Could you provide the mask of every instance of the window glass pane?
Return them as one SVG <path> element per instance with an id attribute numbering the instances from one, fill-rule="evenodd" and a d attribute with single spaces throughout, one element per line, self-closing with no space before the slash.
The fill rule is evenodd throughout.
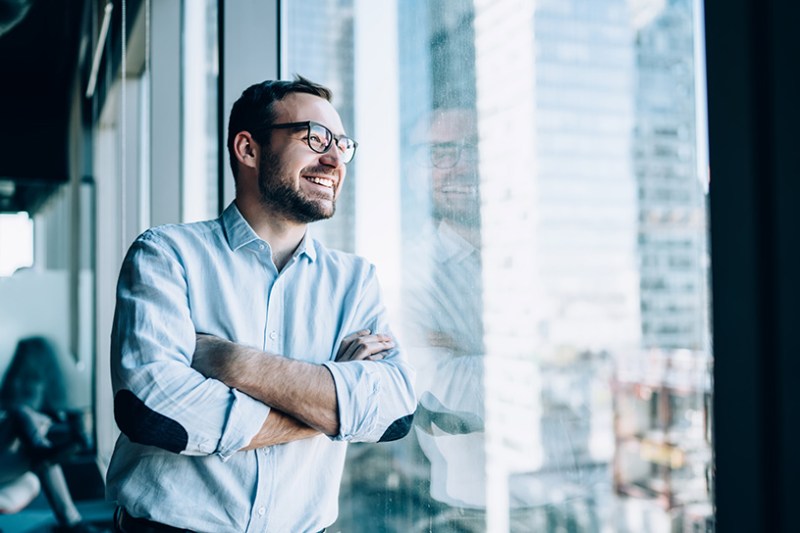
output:
<path id="1" fill-rule="evenodd" d="M 217 217 L 218 211 L 218 123 L 217 110 L 218 58 L 217 1 L 206 0 L 202 2 L 188 2 L 184 4 L 183 61 L 184 85 L 186 89 L 181 92 L 183 101 L 183 180 L 182 221 L 187 222 Z"/>
<path id="2" fill-rule="evenodd" d="M 361 173 L 343 194 L 356 198 L 346 217 L 331 220 L 340 234 L 355 232 L 352 249 L 377 263 L 400 343 L 417 368 L 418 409 L 410 436 L 393 443 L 350 445 L 336 529 L 355 531 L 685 531 L 714 529 L 711 501 L 709 271 L 706 213 L 708 179 L 704 120 L 700 4 L 698 0 L 403 0 L 388 14 L 370 8 L 368 1 L 287 2 L 288 69 L 333 87 L 346 127 L 362 145 L 349 170 Z M 380 247 L 360 236 L 382 234 L 393 246 Z M 330 234 L 316 234 L 334 247 L 344 245 Z M 380 202 L 384 216 L 376 218 L 369 201 Z M 387 188 L 376 195 L 377 179 Z"/>
<path id="3" fill-rule="evenodd" d="M 354 54 L 353 33 L 353 0 L 313 0 L 300 2 L 284 2 L 282 8 L 287 10 L 287 19 L 291 29 L 288 33 L 286 55 L 289 75 L 297 74 L 327 85 L 334 93 L 334 104 L 350 136 L 358 140 L 354 130 L 353 58 Z M 351 164 L 348 168 L 344 194 L 337 199 L 336 214 L 333 218 L 315 223 L 312 228 L 313 235 L 333 248 L 352 252 L 355 245 L 355 193 L 358 177 L 357 165 Z"/>

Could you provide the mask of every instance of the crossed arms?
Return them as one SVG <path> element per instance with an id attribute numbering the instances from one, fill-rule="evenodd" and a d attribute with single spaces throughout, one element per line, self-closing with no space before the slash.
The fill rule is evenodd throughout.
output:
<path id="1" fill-rule="evenodd" d="M 290 357 L 267 353 L 219 339 L 223 337 L 260 346 L 258 329 L 246 326 L 263 311 L 264 303 L 250 296 L 267 290 L 257 277 L 246 283 L 231 283 L 231 279 L 244 279 L 251 268 L 246 262 L 219 271 L 207 268 L 206 249 L 196 250 L 159 231 L 147 231 L 132 246 L 121 269 L 111 344 L 111 367 L 115 419 L 121 431 L 133 444 L 155 446 L 171 452 L 192 455 L 216 454 L 225 459 L 238 451 L 325 434 L 334 440 L 371 442 L 394 440 L 408 433 L 416 403 L 413 387 L 413 370 L 389 337 L 363 331 L 344 336 L 349 331 L 367 326 L 374 332 L 390 332 L 373 267 L 362 260 L 350 263 L 332 286 L 345 289 L 336 296 L 336 309 L 307 324 L 294 325 L 306 328 L 289 343 Z M 211 332 L 219 336 L 197 340 L 197 331 Z M 326 320 L 335 310 L 336 320 Z M 221 320 L 219 308 L 226 310 Z"/>
<path id="2" fill-rule="evenodd" d="M 228 386 L 239 390 L 271 407 L 270 411 L 260 430 L 243 450 L 249 450 L 309 438 L 322 433 L 331 436 L 337 435 L 340 429 L 337 397 L 333 378 L 329 370 L 321 365 L 295 360 L 239 345 L 214 336 L 198 334 L 192 367 L 207 377 L 218 379 Z M 340 363 L 351 361 L 379 361 L 387 351 L 396 346 L 390 335 L 373 334 L 368 330 L 361 330 L 343 338 L 335 360 Z"/>

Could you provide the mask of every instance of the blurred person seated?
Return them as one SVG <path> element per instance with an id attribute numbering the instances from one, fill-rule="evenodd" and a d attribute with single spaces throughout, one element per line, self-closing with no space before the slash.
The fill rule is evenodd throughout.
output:
<path id="1" fill-rule="evenodd" d="M 20 512 L 43 490 L 58 523 L 57 531 L 80 532 L 94 532 L 99 530 L 83 521 L 71 497 L 60 463 L 79 450 L 88 448 L 89 443 L 81 423 L 80 414 L 66 410 L 66 390 L 54 347 L 44 337 L 29 337 L 19 341 L 16 350 L 0 385 L 0 513 L 6 514 Z"/>

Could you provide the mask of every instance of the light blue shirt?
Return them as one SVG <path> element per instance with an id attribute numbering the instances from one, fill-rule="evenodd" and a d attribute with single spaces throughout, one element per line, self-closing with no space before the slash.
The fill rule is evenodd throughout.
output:
<path id="1" fill-rule="evenodd" d="M 232 203 L 218 220 L 160 227 L 146 231 L 131 246 L 120 272 L 111 348 L 111 365 L 116 420 L 121 430 L 107 475 L 107 495 L 135 516 L 197 531 L 220 532 L 314 532 L 332 524 L 338 515 L 338 497 L 347 441 L 373 442 L 400 438 L 408 432 L 416 405 L 412 371 L 401 351 L 394 349 L 382 361 L 334 362 L 342 338 L 365 327 L 377 333 L 391 333 L 373 265 L 356 255 L 329 250 L 307 235 L 282 271 L 277 272 L 268 243 L 259 238 Z M 340 418 L 340 434 L 332 438 L 322 436 L 241 453 L 260 429 L 271 408 L 190 368 L 197 332 L 203 332 L 292 358 L 326 365 L 334 378 Z"/>

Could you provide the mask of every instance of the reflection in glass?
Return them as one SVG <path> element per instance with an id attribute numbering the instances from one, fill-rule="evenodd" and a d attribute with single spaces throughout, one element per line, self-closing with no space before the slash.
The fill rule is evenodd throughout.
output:
<path id="1" fill-rule="evenodd" d="M 434 108 L 428 117 L 424 117 L 415 132 L 424 146 L 432 147 L 427 168 L 417 167 L 418 176 L 408 175 L 408 179 L 428 183 L 427 192 L 431 199 L 431 211 L 427 222 L 405 239 L 406 258 L 404 286 L 406 341 L 419 375 L 418 388 L 419 399 L 413 434 L 406 444 L 416 441 L 431 467 L 422 479 L 430 483 L 431 506 L 435 504 L 474 511 L 451 515 L 445 509 L 434 517 L 438 526 L 479 531 L 485 529 L 486 477 L 484 369 L 484 333 L 482 315 L 480 204 L 478 163 L 475 151 L 453 147 L 475 146 L 477 136 L 474 103 L 471 107 Z M 444 145 L 444 153 L 436 153 Z"/>
<path id="2" fill-rule="evenodd" d="M 337 528 L 346 531 L 713 531 L 710 408 L 711 339 L 709 327 L 705 165 L 696 112 L 696 33 L 699 2 L 691 0 L 428 0 L 397 2 L 402 255 L 397 266 L 402 273 L 400 341 L 417 369 L 418 408 L 412 432 L 398 443 L 350 446 Z M 323 23 L 304 10 L 304 18 L 289 16 L 290 43 L 310 28 Z M 353 41 L 340 35 L 336 57 L 352 57 Z"/>

